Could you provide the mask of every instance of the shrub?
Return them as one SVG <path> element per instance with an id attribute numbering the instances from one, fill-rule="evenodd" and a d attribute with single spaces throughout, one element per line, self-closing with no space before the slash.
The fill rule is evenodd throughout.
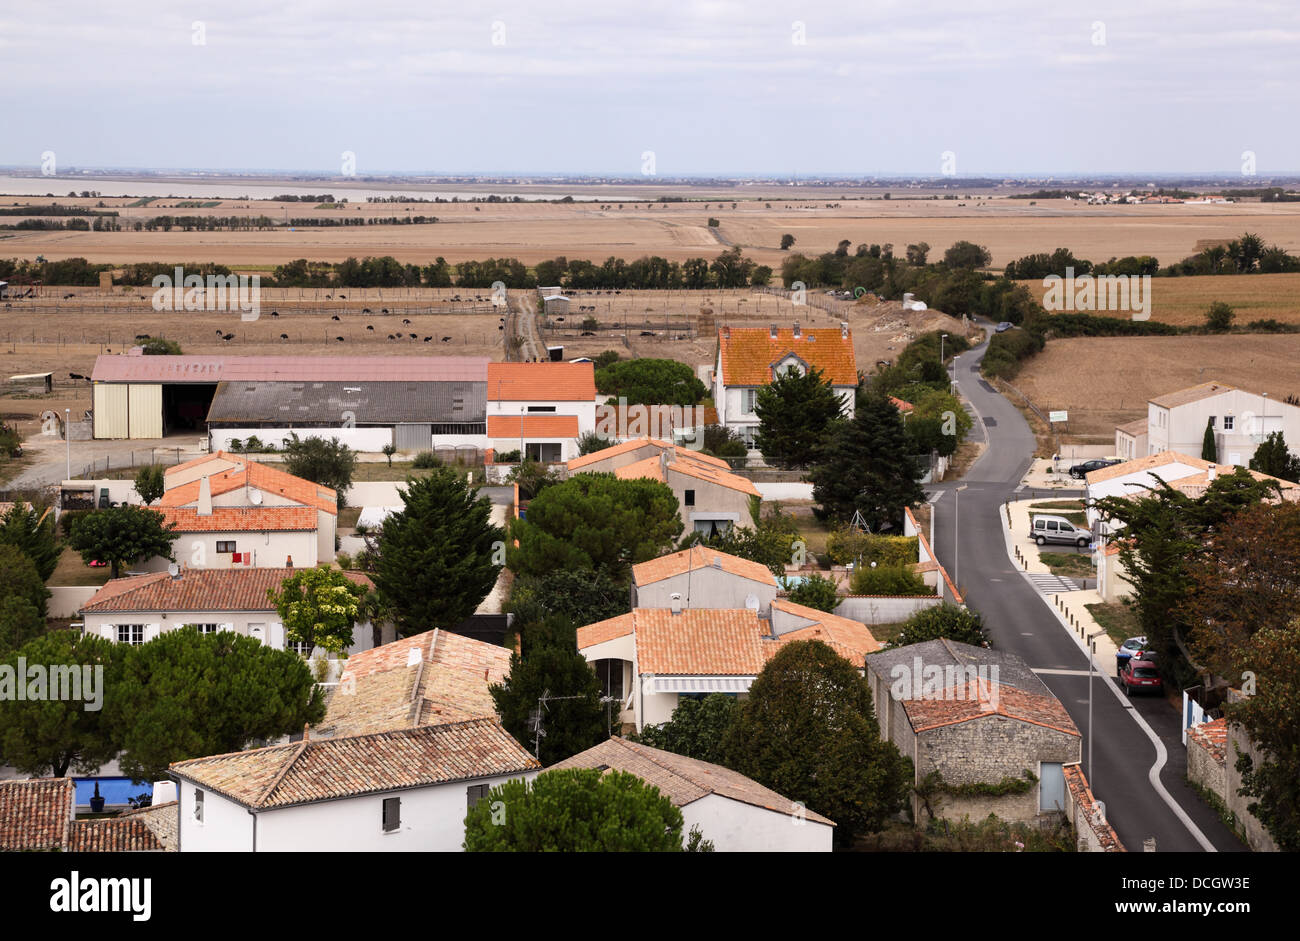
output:
<path id="1" fill-rule="evenodd" d="M 250 436 L 245 443 L 245 450 L 249 452 L 259 452 L 264 450 L 264 445 L 257 436 Z"/>
<path id="2" fill-rule="evenodd" d="M 839 603 L 838 587 L 836 582 L 830 578 L 814 573 L 806 578 L 802 583 L 788 590 L 788 598 L 791 602 L 827 612 L 832 612 Z"/>
<path id="3" fill-rule="evenodd" d="M 442 462 L 432 450 L 425 450 L 417 453 L 413 459 L 412 466 L 418 469 L 430 469 L 442 466 Z"/>
<path id="4" fill-rule="evenodd" d="M 507 464 L 508 463 L 518 463 L 521 458 L 521 453 L 519 449 L 502 452 L 497 452 L 494 457 L 495 463 Z"/>
<path id="5" fill-rule="evenodd" d="M 70 535 L 72 527 L 77 519 L 94 511 L 90 509 L 68 509 L 61 512 L 59 518 L 59 525 L 62 532 L 65 537 Z"/>
<path id="6" fill-rule="evenodd" d="M 918 560 L 917 537 L 890 536 L 865 533 L 846 527 L 831 533 L 827 541 L 827 554 L 835 564 L 846 564 L 860 560 L 865 566 L 874 561 L 879 565 L 892 566 L 908 565 Z"/>
<path id="7" fill-rule="evenodd" d="M 933 589 L 926 585 L 922 577 L 907 566 L 897 565 L 878 565 L 872 569 L 868 564 L 852 573 L 851 590 L 853 594 L 865 595 L 919 596 L 934 595 Z"/>
<path id="8" fill-rule="evenodd" d="M 349 570 L 353 568 L 354 563 L 350 554 L 343 552 L 337 552 L 335 558 L 340 568 L 344 570 Z"/>

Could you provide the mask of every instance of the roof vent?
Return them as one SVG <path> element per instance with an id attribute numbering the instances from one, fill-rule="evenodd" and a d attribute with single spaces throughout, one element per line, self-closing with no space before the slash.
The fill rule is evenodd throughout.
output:
<path id="1" fill-rule="evenodd" d="M 849 330 L 849 325 L 847 321 L 841 321 L 840 325 L 841 331 L 841 336 L 844 340 L 848 338 Z"/>
<path id="2" fill-rule="evenodd" d="M 801 328 L 799 322 L 794 322 L 793 327 L 793 335 L 795 339 L 799 339 L 801 336 Z"/>
<path id="3" fill-rule="evenodd" d="M 680 593 L 672 593 L 670 596 L 670 609 L 672 614 L 679 615 L 682 611 L 682 597 Z"/>
<path id="4" fill-rule="evenodd" d="M 770 324 L 770 338 L 775 340 L 778 336 L 778 324 Z"/>

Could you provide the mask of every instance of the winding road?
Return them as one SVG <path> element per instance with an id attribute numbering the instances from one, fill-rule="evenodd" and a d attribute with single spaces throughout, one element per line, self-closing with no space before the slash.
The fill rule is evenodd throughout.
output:
<path id="1" fill-rule="evenodd" d="M 1089 769 L 1089 661 L 1074 636 L 1057 618 L 1050 602 L 1008 558 L 1001 515 L 1004 501 L 1014 499 L 1035 448 L 1034 435 L 1018 410 L 979 376 L 979 364 L 987 348 L 987 341 L 954 359 L 954 377 L 962 395 L 974 407 L 975 433 L 982 433 L 988 447 L 962 480 L 928 486 L 934 505 L 935 548 L 943 565 L 960 580 L 968 605 L 982 614 L 995 647 L 1022 656 L 1064 705 L 1083 735 L 1083 765 L 1097 798 L 1105 804 L 1107 817 L 1128 850 L 1142 852 L 1145 839 L 1155 838 L 1157 851 L 1247 851 L 1245 847 L 1185 781 L 1186 763 L 1179 716 L 1163 698 L 1127 698 L 1112 679 L 1100 673 L 1092 680 L 1092 765 Z M 957 554 L 954 550 L 954 526 L 958 526 Z"/>

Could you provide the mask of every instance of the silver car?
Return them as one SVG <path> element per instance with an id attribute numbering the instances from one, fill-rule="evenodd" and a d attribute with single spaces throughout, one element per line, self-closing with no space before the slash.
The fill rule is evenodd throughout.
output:
<path id="1" fill-rule="evenodd" d="M 1051 543 L 1074 545 L 1080 548 L 1086 548 L 1092 540 L 1091 530 L 1077 527 L 1064 517 L 1051 515 L 1036 515 L 1031 518 L 1031 535 L 1039 546 Z"/>

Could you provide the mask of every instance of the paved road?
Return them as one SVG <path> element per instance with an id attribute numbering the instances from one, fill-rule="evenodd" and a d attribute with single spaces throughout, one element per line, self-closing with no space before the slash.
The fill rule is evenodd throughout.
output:
<path id="1" fill-rule="evenodd" d="M 935 547 L 942 563 L 957 578 L 970 606 L 982 613 L 995 646 L 1023 657 L 1040 675 L 1065 706 L 1084 736 L 1083 763 L 1098 798 L 1105 803 L 1108 818 L 1129 851 L 1141 851 L 1145 838 L 1156 837 L 1158 851 L 1205 851 L 1188 824 L 1192 824 L 1217 851 L 1246 851 L 1242 844 L 1185 782 L 1186 764 L 1178 714 L 1162 699 L 1126 699 L 1106 676 L 1093 679 L 1093 764 L 1089 771 L 1088 744 L 1089 662 L 1067 629 L 1056 619 L 1049 602 L 1007 557 L 1000 515 L 1003 502 L 1011 498 L 1029 465 L 1035 444 L 1032 432 L 1016 408 L 979 377 L 978 368 L 986 343 L 958 357 L 953 370 L 961 392 L 976 410 L 976 434 L 983 433 L 989 446 L 962 481 L 931 485 L 935 498 Z M 1157 748 L 1133 715 L 1142 717 L 1166 749 L 1167 759 L 1158 779 L 1187 819 L 1163 801 L 1148 774 L 1157 761 Z M 954 524 L 959 522 L 958 558 L 953 558 Z M 968 485 L 959 495 L 952 491 L 959 482 Z M 953 518 L 959 501 L 960 521 Z"/>

